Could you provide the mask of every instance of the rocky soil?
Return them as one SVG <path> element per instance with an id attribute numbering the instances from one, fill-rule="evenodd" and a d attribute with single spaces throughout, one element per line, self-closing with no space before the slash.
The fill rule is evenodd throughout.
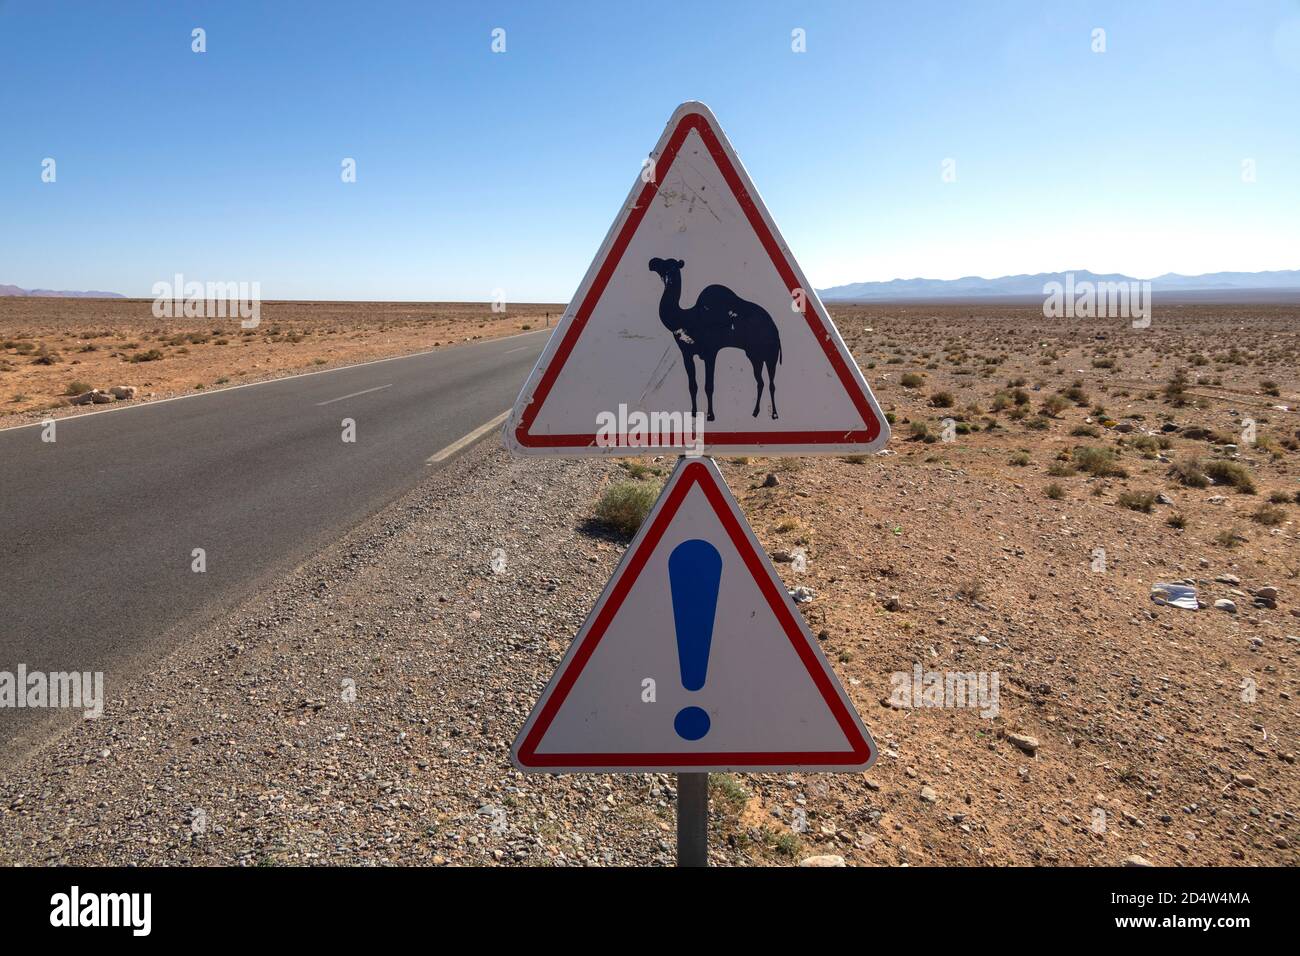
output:
<path id="1" fill-rule="evenodd" d="M 1106 865 L 1297 865 L 1297 653 L 1300 649 L 1299 325 L 1295 311 L 1172 309 L 1141 331 L 1123 322 L 1046 322 L 1029 309 L 836 309 L 836 319 L 897 429 L 887 455 L 822 459 L 725 459 L 719 465 L 787 584 L 812 594 L 800 607 L 879 745 L 882 757 L 865 775 L 714 775 L 711 847 L 715 864 Z M 514 461 L 488 441 L 428 478 L 422 486 L 127 686 L 111 688 L 104 717 L 74 726 L 8 769 L 0 783 L 0 861 L 7 863 L 418 864 L 666 864 L 672 861 L 674 797 L 670 776 L 523 776 L 509 765 L 509 743 L 612 570 L 624 544 L 590 521 L 600 491 L 612 481 L 662 479 L 671 463 Z M 997 716 L 969 708 L 900 706 L 890 675 L 926 671 L 998 675 Z M 1240 465 L 1254 487 L 1183 481 L 1190 459 Z M 1155 583 L 1191 584 L 1204 608 L 1186 610 L 1151 600 Z"/>
<path id="2" fill-rule="evenodd" d="M 155 318 L 152 300 L 0 297 L 0 427 L 80 411 L 79 404 L 108 404 L 115 396 L 87 397 L 93 388 L 105 393 L 117 386 L 136 387 L 135 401 L 164 398 L 389 357 L 473 340 L 500 337 L 554 324 L 564 306 L 507 303 L 505 312 L 494 312 L 488 303 L 264 302 L 257 327 L 245 330 L 239 318 Z"/>

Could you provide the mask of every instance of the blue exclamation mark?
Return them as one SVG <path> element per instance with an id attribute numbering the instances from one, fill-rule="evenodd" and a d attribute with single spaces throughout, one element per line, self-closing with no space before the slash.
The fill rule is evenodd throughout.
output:
<path id="1" fill-rule="evenodd" d="M 723 560 L 716 548 L 705 540 L 692 539 L 679 544 L 670 554 L 668 562 L 681 679 L 686 691 L 699 691 L 705 684 Z M 710 719 L 704 708 L 689 706 L 679 711 L 673 724 L 679 737 L 692 741 L 702 739 L 710 730 Z"/>

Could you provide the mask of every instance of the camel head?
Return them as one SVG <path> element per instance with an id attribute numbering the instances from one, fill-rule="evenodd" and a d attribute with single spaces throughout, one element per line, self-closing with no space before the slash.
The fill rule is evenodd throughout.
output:
<path id="1" fill-rule="evenodd" d="M 655 257 L 651 259 L 648 264 L 649 270 L 657 273 L 666 284 L 673 278 L 680 278 L 680 271 L 685 265 L 684 260 L 676 259 L 663 259 Z"/>

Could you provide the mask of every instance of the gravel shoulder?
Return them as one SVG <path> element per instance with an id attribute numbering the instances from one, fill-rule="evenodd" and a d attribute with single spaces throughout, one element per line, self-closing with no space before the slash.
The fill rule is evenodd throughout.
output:
<path id="1" fill-rule="evenodd" d="M 524 778 L 510 766 L 508 745 L 616 562 L 622 547 L 576 530 L 612 464 L 513 461 L 489 439 L 428 478 L 416 490 L 246 604 L 233 618 L 200 634 L 126 687 L 110 688 L 103 717 L 79 723 L 29 755 L 0 783 L 0 860 L 13 864 L 238 864 L 643 863 L 670 863 L 672 819 L 666 778 L 610 777 Z M 508 556 L 504 574 L 491 570 L 496 547 Z"/>

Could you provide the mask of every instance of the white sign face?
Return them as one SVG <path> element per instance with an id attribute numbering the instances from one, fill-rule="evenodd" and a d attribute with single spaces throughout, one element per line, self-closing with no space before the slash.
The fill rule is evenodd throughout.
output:
<path id="1" fill-rule="evenodd" d="M 512 747 L 512 760 L 521 770 L 549 772 L 864 771 L 875 759 L 876 747 L 711 460 L 682 459 Z"/>
<path id="2" fill-rule="evenodd" d="M 886 443 L 890 431 L 871 391 L 820 300 L 803 275 L 712 113 L 699 102 L 678 107 L 528 380 L 505 427 L 506 442 L 516 453 L 573 457 L 636 454 L 638 448 L 686 448 L 698 453 L 835 453 L 872 451 Z"/>

